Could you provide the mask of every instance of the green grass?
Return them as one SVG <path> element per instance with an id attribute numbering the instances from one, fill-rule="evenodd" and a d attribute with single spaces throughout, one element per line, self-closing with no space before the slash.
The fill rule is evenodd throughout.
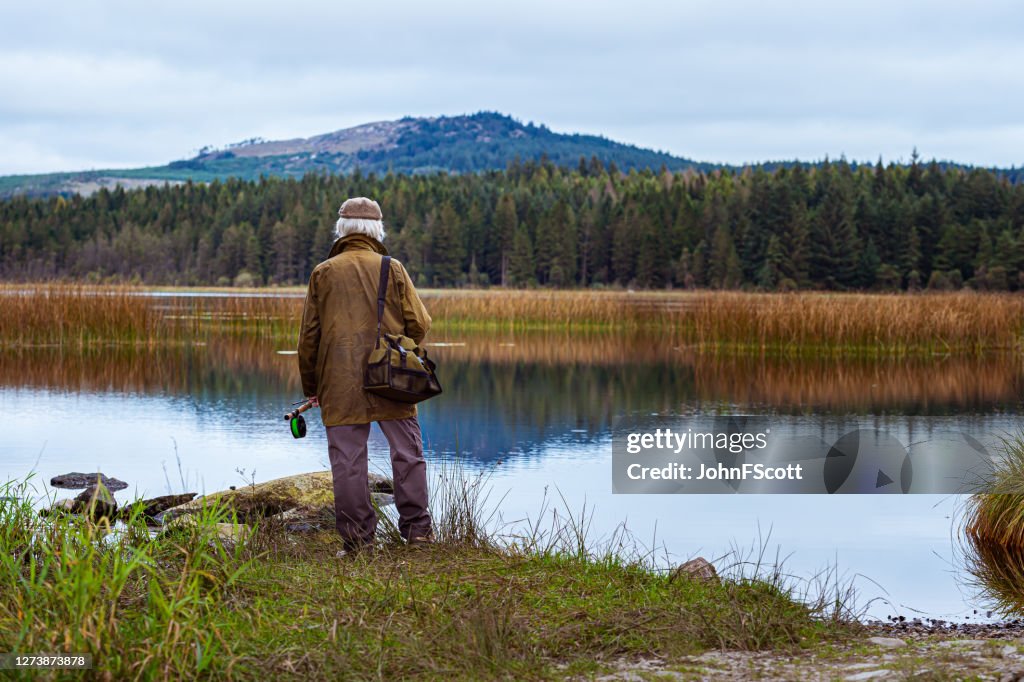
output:
<path id="1" fill-rule="evenodd" d="M 41 519 L 27 502 L 5 502 L 0 511 L 0 651 L 17 652 L 62 651 L 94 654 L 97 679 L 561 679 L 570 674 L 590 674 L 617 660 L 655 656 L 670 660 L 712 648 L 793 650 L 837 639 L 854 627 L 828 599 L 807 599 L 779 570 L 735 570 L 720 581 L 702 582 L 658 571 L 636 553 L 590 547 L 580 525 L 564 524 L 551 532 L 510 539 L 484 535 L 479 485 L 462 483 L 435 494 L 438 543 L 428 548 L 409 548 L 395 540 L 390 516 L 383 517 L 378 552 L 346 560 L 334 557 L 340 543 L 331 535 L 293 538 L 268 519 L 242 544 L 221 539 L 217 524 L 231 521 L 226 509 L 206 508 L 192 523 L 165 534 L 151 535 L 137 518 L 114 530 L 76 518 Z M 25 497 L 25 486 L 3 494 Z"/>

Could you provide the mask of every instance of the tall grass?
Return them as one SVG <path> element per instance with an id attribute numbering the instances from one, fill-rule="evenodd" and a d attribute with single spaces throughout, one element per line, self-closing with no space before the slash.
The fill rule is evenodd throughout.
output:
<path id="1" fill-rule="evenodd" d="M 241 546 L 225 544 L 217 534 L 217 524 L 231 519 L 226 509 L 208 508 L 197 521 L 167 534 L 152 534 L 137 512 L 113 529 L 105 519 L 97 524 L 78 516 L 59 516 L 41 519 L 33 509 L 31 481 L 0 486 L 0 612 L 0 647 L 3 651 L 88 653 L 115 679 L 189 679 L 208 672 L 215 660 L 219 668 L 232 654 L 213 610 L 221 602 L 248 568 Z"/>
<path id="2" fill-rule="evenodd" d="M 1024 432 L 1003 439 L 1002 456 L 990 472 L 984 494 L 975 495 L 968 499 L 964 516 L 963 541 L 967 568 L 977 589 L 997 610 L 1006 615 L 1024 616 Z"/>
<path id="3" fill-rule="evenodd" d="M 907 295 L 798 293 L 794 294 L 764 294 L 729 292 L 665 292 L 657 293 L 483 290 L 427 292 L 426 299 L 438 332 L 560 330 L 581 333 L 640 331 L 661 333 L 664 342 L 693 347 L 701 351 L 736 352 L 764 351 L 795 356 L 835 352 L 863 354 L 966 353 L 1019 348 L 1024 330 L 1024 297 L 1009 294 L 945 293 Z M 247 335 L 295 341 L 302 300 L 293 296 L 230 296 L 210 298 L 148 297 L 142 289 L 54 284 L 0 286 L 0 345 L 13 346 L 56 344 L 67 346 L 101 343 L 157 344 L 192 341 L 214 335 Z"/>

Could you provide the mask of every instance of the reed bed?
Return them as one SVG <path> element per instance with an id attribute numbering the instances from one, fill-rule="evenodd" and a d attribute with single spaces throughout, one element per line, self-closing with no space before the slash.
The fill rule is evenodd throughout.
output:
<path id="1" fill-rule="evenodd" d="M 797 293 L 793 294 L 764 294 L 727 292 L 494 291 L 426 291 L 425 300 L 434 320 L 435 335 L 456 332 L 514 333 L 541 330 L 591 334 L 631 332 L 658 332 L 666 343 L 693 347 L 703 352 L 769 352 L 794 356 L 828 353 L 855 354 L 975 353 L 998 349 L 1020 349 L 1024 327 L 1024 297 L 1010 294 L 934 293 L 909 295 Z M 155 297 L 145 289 L 58 284 L 0 286 L 0 344 L 8 346 L 43 345 L 79 346 L 102 343 L 153 345 L 222 336 L 243 335 L 294 342 L 303 301 L 294 295 L 193 297 L 169 295 Z"/>
<path id="2" fill-rule="evenodd" d="M 935 352 L 975 352 L 994 349 L 1018 349 L 1024 332 L 1024 297 L 1012 295 L 967 293 L 898 295 L 894 294 L 751 294 L 724 292 L 703 298 L 692 313 L 691 339 L 700 346 L 747 345 L 763 349 L 774 348 L 790 354 L 802 354 L 836 347 L 902 353 L 924 350 Z"/>
<path id="3" fill-rule="evenodd" d="M 444 328 L 484 326 L 511 330 L 537 328 L 655 330 L 670 332 L 676 342 L 704 348 L 749 348 L 795 354 L 838 348 L 907 352 L 916 350 L 961 351 L 1019 347 L 1024 329 L 1024 297 L 1005 294 L 983 294 L 970 292 L 913 294 L 842 294 L 820 293 L 766 294 L 738 292 L 514 292 L 481 291 L 468 295 L 440 295 L 429 299 L 430 310 Z"/>
<path id="4" fill-rule="evenodd" d="M 189 343 L 218 336 L 243 335 L 264 338 L 294 335 L 301 312 L 301 298 L 273 296 L 230 296 L 199 297 L 164 295 L 139 287 L 63 284 L 12 285 L 0 285 L 0 344 L 7 346 L 57 345 L 67 347 L 112 344 L 143 346 L 157 346 L 172 343 Z"/>

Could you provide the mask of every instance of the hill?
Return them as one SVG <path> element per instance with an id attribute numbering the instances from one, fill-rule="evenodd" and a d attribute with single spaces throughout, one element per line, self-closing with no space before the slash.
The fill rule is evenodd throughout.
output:
<path id="1" fill-rule="evenodd" d="M 274 141 L 252 139 L 220 149 L 203 149 L 196 157 L 153 167 L 0 177 L 0 196 L 90 193 L 102 187 L 112 187 L 119 184 L 129 188 L 167 182 L 173 184 L 190 180 L 203 182 L 232 177 L 251 180 L 264 176 L 300 177 L 309 173 L 348 173 L 360 168 L 361 172 L 421 174 L 439 172 L 468 173 L 505 168 L 511 161 L 547 158 L 559 166 L 576 166 L 581 158 L 595 157 L 605 164 L 613 163 L 622 170 L 666 167 L 671 170 L 710 170 L 718 166 L 609 140 L 601 136 L 557 133 L 542 125 L 525 124 L 509 116 L 491 112 L 482 112 L 466 116 L 413 118 L 371 123 L 308 138 Z"/>

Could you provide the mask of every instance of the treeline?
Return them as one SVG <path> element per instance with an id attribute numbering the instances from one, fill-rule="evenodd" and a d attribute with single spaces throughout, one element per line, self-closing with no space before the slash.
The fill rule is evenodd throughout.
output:
<path id="1" fill-rule="evenodd" d="M 302 284 L 331 246 L 337 207 L 346 196 L 365 195 L 378 199 L 384 210 L 390 252 L 404 262 L 420 284 L 436 286 L 586 286 L 755 288 L 760 289 L 950 289 L 965 286 L 989 290 L 1015 290 L 1024 286 L 1024 189 L 987 170 L 944 169 L 936 164 L 853 166 L 843 162 L 801 167 L 709 173 L 621 172 L 594 159 L 568 171 L 546 161 L 515 164 L 503 171 L 461 175 L 309 175 L 303 178 L 219 182 L 97 192 L 89 197 L 15 198 L 0 203 L 0 276 L 8 280 L 68 279 L 190 285 Z"/>

